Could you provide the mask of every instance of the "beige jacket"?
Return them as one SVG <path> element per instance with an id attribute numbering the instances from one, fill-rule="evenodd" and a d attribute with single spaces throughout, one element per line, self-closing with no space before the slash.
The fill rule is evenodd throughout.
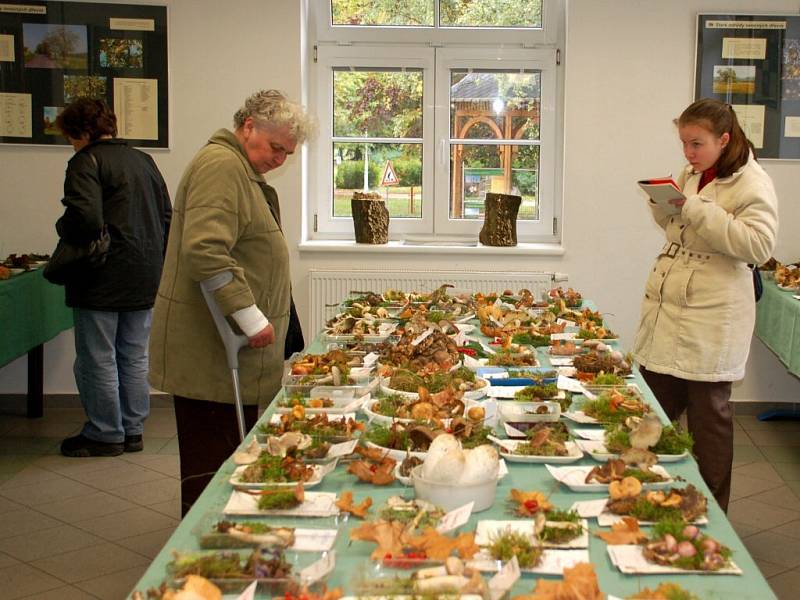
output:
<path id="1" fill-rule="evenodd" d="M 729 177 L 714 180 L 697 192 L 701 174 L 687 167 L 677 181 L 687 198 L 680 215 L 671 216 L 651 202 L 651 209 L 656 222 L 665 230 L 667 243 L 655 263 L 647 281 L 633 352 L 635 360 L 649 370 L 695 381 L 734 381 L 743 378 L 755 319 L 755 306 L 752 274 L 747 264 L 761 264 L 772 255 L 778 228 L 777 199 L 771 179 L 751 156 L 747 164 Z"/>
<path id="2" fill-rule="evenodd" d="M 155 305 L 150 343 L 150 381 L 154 388 L 190 398 L 229 403 L 234 401 L 233 387 L 222 343 L 200 290 L 199 283 L 223 271 L 232 271 L 234 280 L 216 292 L 216 298 L 226 316 L 255 303 L 275 328 L 275 342 L 263 349 L 244 348 L 239 352 L 240 378 L 244 403 L 266 406 L 280 389 L 283 363 L 283 351 L 290 305 L 290 276 L 288 250 L 282 233 L 270 210 L 260 185 L 265 185 L 262 177 L 253 170 L 235 136 L 225 129 L 216 132 L 188 166 L 178 187 L 163 273 Z M 274 190 L 266 185 L 266 193 L 275 194 Z"/>

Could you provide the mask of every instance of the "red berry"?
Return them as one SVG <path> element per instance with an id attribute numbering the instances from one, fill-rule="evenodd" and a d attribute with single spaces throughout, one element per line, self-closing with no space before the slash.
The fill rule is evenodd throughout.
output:
<path id="1" fill-rule="evenodd" d="M 531 499 L 524 501 L 524 507 L 530 512 L 535 512 L 537 511 L 539 507 L 539 503 L 535 500 Z"/>

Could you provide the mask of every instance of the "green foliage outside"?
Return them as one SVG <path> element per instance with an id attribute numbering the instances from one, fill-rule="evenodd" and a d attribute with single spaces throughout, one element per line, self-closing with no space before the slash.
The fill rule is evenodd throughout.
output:
<path id="1" fill-rule="evenodd" d="M 536 27 L 541 26 L 541 0 L 440 0 L 440 18 L 442 26 L 517 26 Z M 434 26 L 434 0 L 343 0 L 332 0 L 333 16 L 333 24 L 366 25 L 387 25 Z"/>

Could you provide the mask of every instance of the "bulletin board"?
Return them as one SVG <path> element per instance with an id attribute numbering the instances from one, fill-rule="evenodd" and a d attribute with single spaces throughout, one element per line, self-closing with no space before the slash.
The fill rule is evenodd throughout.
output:
<path id="1" fill-rule="evenodd" d="M 77 97 L 86 96 L 104 99 L 117 115 L 118 137 L 140 147 L 168 148 L 169 144 L 167 21 L 167 6 L 76 2 L 0 0 L 0 143 L 58 145 L 69 145 L 55 126 L 56 117 L 63 108 Z"/>
<path id="2" fill-rule="evenodd" d="M 800 16 L 721 14 L 699 14 L 698 19 L 695 82 L 695 98 L 708 97 L 716 98 L 731 105 L 737 113 L 737 117 L 749 139 L 754 144 L 758 158 L 789 159 L 800 159 Z"/>

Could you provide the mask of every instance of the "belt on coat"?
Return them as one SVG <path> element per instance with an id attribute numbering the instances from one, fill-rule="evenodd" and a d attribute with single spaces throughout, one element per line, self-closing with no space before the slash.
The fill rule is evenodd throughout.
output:
<path id="1" fill-rule="evenodd" d="M 679 256 L 686 258 L 696 259 L 704 261 L 707 261 L 719 255 L 719 253 L 711 252 L 702 252 L 685 247 L 675 242 L 667 242 L 662 249 L 662 250 L 658 257 L 667 256 L 671 258 L 675 258 Z"/>

